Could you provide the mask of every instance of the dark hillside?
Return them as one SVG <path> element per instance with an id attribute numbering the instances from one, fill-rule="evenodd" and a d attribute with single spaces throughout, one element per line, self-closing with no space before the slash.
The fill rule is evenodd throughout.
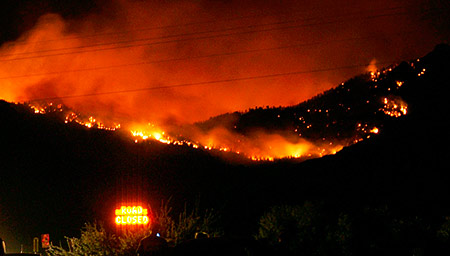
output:
<path id="1" fill-rule="evenodd" d="M 443 103 L 437 103 L 436 100 L 444 100 L 446 77 L 436 77 L 446 73 L 446 51 L 447 45 L 440 45 L 431 53 L 423 58 L 386 67 L 377 72 L 365 74 L 351 79 L 334 88 L 324 92 L 306 101 L 294 106 L 284 107 L 257 107 L 244 112 L 237 112 L 223 115 L 195 124 L 204 131 L 209 131 L 217 127 L 224 127 L 233 133 L 249 137 L 255 131 L 264 131 L 268 134 L 279 134 L 294 142 L 299 139 L 305 139 L 312 142 L 325 144 L 329 143 L 336 144 L 350 145 L 365 138 L 372 133 L 371 129 L 377 128 L 383 133 L 385 123 L 395 122 L 411 112 L 421 111 L 420 118 L 426 118 L 430 115 L 437 115 L 433 118 L 443 118 L 441 110 Z"/>
<path id="2" fill-rule="evenodd" d="M 411 248 L 420 247 L 429 252 L 440 248 L 431 237 L 435 236 L 434 229 L 442 224 L 445 216 L 450 216 L 450 173 L 448 169 L 449 139 L 446 132 L 449 107 L 445 99 L 448 81 L 450 53 L 448 45 L 441 45 L 428 55 L 420 60 L 419 70 L 427 69 L 426 76 L 417 79 L 417 73 L 412 71 L 405 62 L 398 67 L 396 76 L 412 84 L 403 96 L 411 108 L 409 114 L 403 118 L 384 122 L 382 134 L 346 148 L 334 155 L 306 161 L 299 164 L 293 164 L 288 161 L 281 161 L 276 164 L 255 167 L 252 171 L 258 174 L 257 183 L 253 183 L 242 189 L 242 194 L 250 193 L 249 198 L 260 199 L 256 205 L 299 204 L 306 200 L 326 205 L 328 213 L 345 212 L 352 214 L 355 227 L 354 234 L 361 239 L 357 245 L 363 247 L 365 253 L 369 247 L 367 236 L 380 236 L 376 239 L 385 239 L 381 242 L 386 247 L 401 246 Z M 418 224 L 413 228 L 424 227 L 427 231 L 410 230 L 409 235 L 403 234 L 394 246 L 392 237 L 386 234 L 377 234 L 370 225 L 378 225 L 363 219 L 366 209 L 388 209 L 393 219 L 419 219 Z"/>
<path id="3" fill-rule="evenodd" d="M 417 68 L 426 68 L 427 72 L 425 77 L 418 78 L 416 73 L 405 67 L 406 63 L 400 65 L 395 75 L 411 84 L 403 95 L 411 111 L 403 118 L 386 120 L 383 124 L 383 129 L 379 135 L 346 148 L 334 155 L 306 161 L 298 164 L 293 164 L 289 161 L 282 161 L 272 164 L 254 167 L 254 171 L 265 175 L 268 182 L 263 190 L 276 197 L 275 201 L 280 200 L 294 200 L 299 197 L 303 199 L 328 199 L 341 203 L 345 201 L 352 202 L 395 202 L 401 204 L 415 204 L 420 208 L 420 204 L 434 204 L 450 211 L 448 202 L 450 198 L 450 173 L 447 169 L 448 163 L 448 147 L 449 139 L 446 133 L 449 107 L 445 99 L 448 81 L 450 53 L 447 45 L 437 46 L 435 51 L 420 60 L 421 65 Z M 280 171 L 274 172 L 275 168 Z"/>

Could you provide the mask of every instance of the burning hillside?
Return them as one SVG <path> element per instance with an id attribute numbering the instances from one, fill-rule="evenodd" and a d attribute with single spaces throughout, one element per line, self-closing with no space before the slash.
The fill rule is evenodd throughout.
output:
<path id="1" fill-rule="evenodd" d="M 231 152 L 256 160 L 272 160 L 280 158 L 311 158 L 335 153 L 344 147 L 382 132 L 383 116 L 402 117 L 408 112 L 407 102 L 401 97 L 401 90 L 409 85 L 404 79 L 390 79 L 389 75 L 395 67 L 377 71 L 376 66 L 391 64 L 405 57 L 394 48 L 384 47 L 382 52 L 371 41 L 384 36 L 393 42 L 403 42 L 404 29 L 396 24 L 421 14 L 415 7 L 385 3 L 378 8 L 363 4 L 354 6 L 352 12 L 340 5 L 323 7 L 320 13 L 311 12 L 304 4 L 288 1 L 274 10 L 271 4 L 257 6 L 244 6 L 236 13 L 236 3 L 195 3 L 184 1 L 166 5 L 147 1 L 114 1 L 96 13 L 88 13 L 81 19 L 66 19 L 57 14 L 49 13 L 39 18 L 34 27 L 21 35 L 17 40 L 4 43 L 0 50 L 0 98 L 10 102 L 25 102 L 37 114 L 58 114 L 65 123 L 77 123 L 85 127 L 115 131 L 121 129 L 136 142 L 151 139 L 167 144 L 186 145 L 193 148 Z M 325 90 L 365 70 L 372 73 L 347 82 L 332 90 Z M 201 122 L 218 114 L 247 110 Z M 418 79 L 426 74 L 426 67 L 416 71 Z M 414 48 L 408 48 L 408 56 L 416 53 Z M 323 33 L 328 30 L 339 31 L 329 35 Z M 300 105 L 294 105 L 322 93 Z M 381 32 L 373 32 L 380 27 L 386 29 Z M 203 13 L 200 17 L 188 13 Z"/>
<path id="2" fill-rule="evenodd" d="M 420 63 L 420 58 L 408 63 L 404 63 L 400 66 L 395 65 L 356 77 L 330 90 L 324 92 L 305 102 L 298 105 L 287 107 L 260 107 L 241 112 L 236 112 L 215 117 L 203 122 L 199 122 L 192 125 L 174 126 L 166 127 L 151 123 L 123 122 L 110 122 L 98 120 L 93 116 L 80 114 L 69 109 L 61 104 L 49 103 L 38 105 L 31 103 L 26 104 L 37 114 L 55 114 L 66 123 L 75 123 L 90 128 L 101 129 L 113 131 L 120 129 L 136 143 L 140 143 L 147 140 L 155 140 L 165 144 L 182 145 L 195 149 L 210 150 L 217 152 L 230 152 L 244 156 L 254 160 L 271 160 L 286 158 L 308 159 L 336 153 L 344 147 L 361 141 L 382 132 L 384 122 L 390 119 L 400 118 L 408 114 L 408 104 L 402 98 L 409 84 L 424 77 L 426 69 Z"/>

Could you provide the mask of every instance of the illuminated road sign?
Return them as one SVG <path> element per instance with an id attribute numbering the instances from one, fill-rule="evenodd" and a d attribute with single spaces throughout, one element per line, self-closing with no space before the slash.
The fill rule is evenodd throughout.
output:
<path id="1" fill-rule="evenodd" d="M 115 210 L 115 221 L 117 225 L 145 225 L 149 223 L 148 210 L 140 206 L 121 206 L 121 208 Z"/>

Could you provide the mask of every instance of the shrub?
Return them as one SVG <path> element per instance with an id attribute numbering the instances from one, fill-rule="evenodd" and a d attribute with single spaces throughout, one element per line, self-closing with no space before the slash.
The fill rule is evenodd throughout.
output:
<path id="1" fill-rule="evenodd" d="M 447 243 L 450 242 L 450 217 L 448 216 L 445 217 L 445 222 L 442 224 L 437 232 L 437 237 L 442 241 Z"/>
<path id="2" fill-rule="evenodd" d="M 259 240 L 264 240 L 271 245 L 278 249 L 279 253 L 313 255 L 351 255 L 352 251 L 351 245 L 353 237 L 353 227 L 350 215 L 343 213 L 338 214 L 326 212 L 319 206 L 306 201 L 303 205 L 296 205 L 292 206 L 288 205 L 274 206 L 260 218 L 258 234 L 254 237 Z"/>
<path id="3" fill-rule="evenodd" d="M 315 207 L 307 201 L 303 206 L 293 206 L 285 205 L 272 207 L 271 209 L 260 218 L 258 233 L 255 238 L 267 240 L 268 243 L 274 246 L 279 246 L 289 251 L 298 251 L 312 246 L 316 240 L 315 238 L 318 232 L 316 224 L 318 217 Z"/>
<path id="4" fill-rule="evenodd" d="M 180 242 L 195 238 L 195 233 L 204 232 L 213 237 L 221 236 L 222 232 L 218 225 L 219 215 L 212 210 L 207 210 L 203 213 L 200 213 L 198 205 L 191 211 L 188 211 L 185 205 L 184 211 L 179 214 L 177 219 L 172 218 L 170 214 L 173 209 L 163 202 L 159 212 L 155 216 L 155 222 L 154 231 L 159 233 L 168 240 L 168 242 L 175 245 L 180 243 Z"/>
<path id="5" fill-rule="evenodd" d="M 167 240 L 170 244 L 175 245 L 189 239 L 194 239 L 197 232 L 204 232 L 212 236 L 218 236 L 222 233 L 214 226 L 218 219 L 218 215 L 211 210 L 206 210 L 203 214 L 199 214 L 198 205 L 192 211 L 188 211 L 186 206 L 175 221 L 170 215 L 172 208 L 163 203 L 159 210 L 154 213 L 154 219 L 152 224 L 147 228 L 131 231 L 126 231 L 119 235 L 112 234 L 107 232 L 102 225 L 87 223 L 81 230 L 81 234 L 80 238 L 70 238 L 66 237 L 67 245 L 67 249 L 61 246 L 57 246 L 51 245 L 47 253 L 52 256 L 61 256 L 65 255 L 74 256 L 97 255 L 101 256 L 116 255 L 136 255 L 136 251 L 140 241 L 143 238 L 153 233 L 158 233 Z"/>
<path id="6" fill-rule="evenodd" d="M 67 250 L 62 247 L 51 245 L 48 251 L 48 254 L 57 256 L 70 255 L 76 256 L 80 255 L 121 255 L 121 249 L 119 245 L 119 241 L 118 237 L 112 234 L 108 234 L 105 230 L 101 225 L 87 223 L 81 230 L 81 238 L 66 238 L 67 242 L 68 249 Z"/>

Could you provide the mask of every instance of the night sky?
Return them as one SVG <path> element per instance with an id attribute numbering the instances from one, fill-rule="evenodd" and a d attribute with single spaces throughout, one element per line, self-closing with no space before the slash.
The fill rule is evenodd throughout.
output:
<path id="1" fill-rule="evenodd" d="M 7 0 L 0 3 L 0 98 L 10 102 L 19 102 L 56 97 L 69 107 L 115 121 L 132 123 L 149 121 L 167 127 L 200 121 L 228 112 L 241 111 L 257 106 L 287 106 L 297 104 L 358 74 L 397 62 L 423 56 L 439 43 L 448 43 L 450 32 L 449 2 L 444 0 L 348 1 L 342 3 L 335 1 L 167 1 L 116 1 Z M 21 238 L 17 238 L 11 248 L 18 248 Z M 0 225 L 0 237 L 4 237 L 4 227 Z"/>

